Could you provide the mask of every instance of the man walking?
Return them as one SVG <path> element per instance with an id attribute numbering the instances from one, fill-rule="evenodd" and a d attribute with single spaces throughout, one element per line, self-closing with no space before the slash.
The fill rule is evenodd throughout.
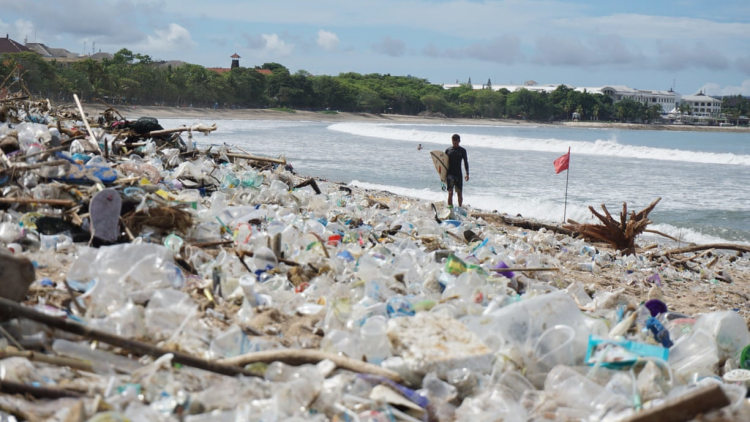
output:
<path id="1" fill-rule="evenodd" d="M 448 172 L 446 181 L 448 192 L 448 206 L 453 207 L 453 191 L 456 191 L 458 202 L 458 206 L 462 208 L 463 198 L 462 193 L 463 181 L 469 181 L 469 168 L 467 154 L 466 150 L 459 146 L 460 137 L 457 133 L 452 136 L 452 147 L 448 148 L 445 152 L 448 157 Z M 463 177 L 461 166 L 462 160 L 466 170 L 465 180 Z"/>

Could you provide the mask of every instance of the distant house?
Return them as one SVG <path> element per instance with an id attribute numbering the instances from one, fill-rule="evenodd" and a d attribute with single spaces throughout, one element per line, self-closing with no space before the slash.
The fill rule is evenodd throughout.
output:
<path id="1" fill-rule="evenodd" d="M 170 65 L 173 69 L 179 67 L 185 64 L 185 62 L 180 60 L 165 60 L 167 61 L 163 61 L 155 62 L 156 65 L 163 68 L 170 67 Z"/>
<path id="2" fill-rule="evenodd" d="M 231 68 L 206 68 L 206 69 L 217 73 L 220 74 L 226 73 L 231 71 Z"/>
<path id="3" fill-rule="evenodd" d="M 102 61 L 105 59 L 112 60 L 114 57 L 114 55 L 110 53 L 100 51 L 100 52 L 87 56 L 82 57 L 82 59 L 91 59 L 97 61 Z"/>
<path id="4" fill-rule="evenodd" d="M 50 61 L 54 61 L 67 64 L 88 59 L 99 61 L 106 59 L 113 59 L 114 56 L 110 53 L 100 51 L 90 55 L 80 55 L 63 48 L 56 48 L 50 47 L 42 43 L 26 43 L 26 47 L 41 55 L 44 60 Z"/>
<path id="5" fill-rule="evenodd" d="M 6 34 L 6 38 L 0 38 L 0 54 L 9 53 L 13 53 L 34 52 L 32 50 L 22 44 L 10 39 L 8 34 Z"/>
<path id="6" fill-rule="evenodd" d="M 44 59 L 53 58 L 72 59 L 76 59 L 78 55 L 63 48 L 53 48 L 49 47 L 42 43 L 26 43 L 25 46 L 41 55 Z"/>

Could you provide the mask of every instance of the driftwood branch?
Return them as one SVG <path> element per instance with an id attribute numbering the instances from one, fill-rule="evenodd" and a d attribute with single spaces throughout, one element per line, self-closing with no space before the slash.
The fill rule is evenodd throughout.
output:
<path id="1" fill-rule="evenodd" d="M 673 400 L 668 400 L 662 404 L 636 414 L 625 421 L 628 422 L 684 422 L 692 420 L 698 415 L 727 406 L 731 403 L 719 385 L 713 384 L 707 387 L 695 388 L 682 395 L 678 398 Z"/>
<path id="2" fill-rule="evenodd" d="M 42 387 L 37 387 L 30 385 L 4 380 L 0 380 L 0 392 L 7 394 L 16 394 L 29 395 L 36 398 L 45 398 L 54 399 L 68 397 L 82 397 L 85 395 L 77 391 L 68 390 L 56 388 Z"/>
<path id="3" fill-rule="evenodd" d="M 68 207 L 74 207 L 77 203 L 71 200 L 51 199 L 22 198 L 0 198 L 0 204 L 40 204 L 57 206 Z"/>
<path id="4" fill-rule="evenodd" d="M 286 165 L 286 159 L 277 159 L 266 157 L 252 155 L 244 154 L 233 153 L 229 152 L 231 153 L 226 153 L 226 156 L 232 158 L 246 159 L 256 161 L 263 162 L 267 162 L 277 164 Z"/>
<path id="5" fill-rule="evenodd" d="M 511 272 L 515 271 L 522 272 L 527 271 L 531 272 L 548 271 L 557 271 L 561 270 L 557 267 L 531 267 L 527 268 L 523 267 L 514 267 L 512 268 L 496 268 L 490 269 L 490 271 L 497 272 Z"/>
<path id="6" fill-rule="evenodd" d="M 321 194 L 321 191 L 316 182 L 313 178 L 310 178 L 294 186 L 293 189 L 295 189 L 307 186 L 311 186 L 315 192 L 317 194 Z"/>
<path id="7" fill-rule="evenodd" d="M 680 254 L 684 253 L 701 251 L 709 249 L 717 249 L 732 250 L 741 252 L 746 253 L 750 253 L 750 246 L 741 245 L 737 244 L 723 243 L 714 243 L 716 244 L 696 245 L 673 249 L 665 251 L 662 255 L 667 255 Z"/>
<path id="8" fill-rule="evenodd" d="M 645 229 L 644 232 L 646 232 L 660 235 L 676 242 L 681 242 L 681 240 L 672 236 L 671 236 L 659 231 L 651 229 Z"/>
<path id="9" fill-rule="evenodd" d="M 245 257 L 254 257 L 254 253 L 250 251 L 246 251 L 236 250 L 235 251 L 240 260 Z M 299 266 L 300 264 L 292 260 L 283 258 L 277 258 L 278 261 L 291 266 Z"/>
<path id="10" fill-rule="evenodd" d="M 32 361 L 41 362 L 58 366 L 66 366 L 71 368 L 90 372 L 94 372 L 91 363 L 82 360 L 50 355 L 32 351 L 20 351 L 2 350 L 0 353 L 0 359 L 3 359 L 11 357 L 22 357 Z"/>
<path id="11" fill-rule="evenodd" d="M 511 217 L 493 213 L 471 213 L 471 216 L 475 218 L 481 218 L 491 223 L 498 221 L 498 220 L 504 224 L 525 229 L 538 231 L 543 228 L 551 232 L 572 236 L 576 235 L 575 231 L 565 228 L 559 226 L 542 223 L 526 219 L 515 217 Z"/>
<path id="12" fill-rule="evenodd" d="M 35 321 L 51 327 L 82 336 L 88 339 L 95 340 L 138 353 L 158 357 L 169 353 L 173 354 L 173 362 L 192 367 L 220 374 L 232 376 L 239 375 L 258 376 L 252 372 L 233 366 L 212 362 L 179 352 L 169 351 L 150 344 L 128 339 L 106 332 L 98 330 L 70 321 L 56 318 L 23 306 L 6 298 L 0 298 L 0 314 L 20 317 Z"/>
<path id="13" fill-rule="evenodd" d="M 160 130 L 154 131 L 141 135 L 143 137 L 152 137 L 175 133 L 179 133 L 187 131 L 204 133 L 206 135 L 218 129 L 215 123 L 211 126 L 197 125 L 190 127 L 186 127 L 167 129 Z"/>
<path id="14" fill-rule="evenodd" d="M 270 363 L 278 361 L 291 365 L 314 364 L 327 359 L 335 363 L 337 367 L 359 373 L 377 375 L 385 377 L 399 383 L 405 382 L 400 375 L 393 371 L 378 366 L 347 357 L 312 349 L 281 349 L 256 352 L 235 357 L 219 360 L 220 364 L 244 366 L 255 362 Z"/>

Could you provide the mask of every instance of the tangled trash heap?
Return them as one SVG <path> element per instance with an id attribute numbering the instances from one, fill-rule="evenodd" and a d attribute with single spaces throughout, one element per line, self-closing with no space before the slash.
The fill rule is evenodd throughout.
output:
<path id="1" fill-rule="evenodd" d="M 55 109 L 47 102 L 13 98 L 2 103 L 0 134 L 0 328 L 0 421 L 428 421 L 598 421 L 693 420 L 748 420 L 747 384 L 750 380 L 750 335 L 744 317 L 733 309 L 690 315 L 678 312 L 665 300 L 676 291 L 730 293 L 734 274 L 748 274 L 747 255 L 709 251 L 679 260 L 662 245 L 626 255 L 567 234 L 496 224 L 497 215 L 436 208 L 429 203 L 298 176 L 284 160 L 258 156 L 232 147 L 200 145 L 192 139 L 192 132 L 210 133 L 217 127 L 201 125 L 165 130 L 151 117 L 128 121 L 112 108 L 90 121 L 76 109 Z"/>

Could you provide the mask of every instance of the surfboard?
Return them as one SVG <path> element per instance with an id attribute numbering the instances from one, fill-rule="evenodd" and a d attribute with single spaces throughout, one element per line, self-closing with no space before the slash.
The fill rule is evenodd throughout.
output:
<path id="1" fill-rule="evenodd" d="M 448 168 L 448 164 L 449 162 L 447 154 L 444 152 L 439 150 L 435 150 L 430 152 L 435 168 L 440 177 L 442 183 L 446 183 Z"/>

